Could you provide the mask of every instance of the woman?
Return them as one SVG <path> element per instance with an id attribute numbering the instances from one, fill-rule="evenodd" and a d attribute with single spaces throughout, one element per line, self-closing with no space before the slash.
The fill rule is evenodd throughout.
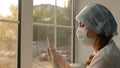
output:
<path id="1" fill-rule="evenodd" d="M 92 55 L 91 54 L 87 62 L 86 63 L 87 67 L 85 68 L 120 68 L 120 51 L 118 47 L 117 47 L 112 39 L 117 33 L 117 24 L 113 16 L 109 10 L 105 7 L 102 5 L 93 3 L 91 4 L 90 4 L 86 6 L 85 7 L 76 17 L 76 19 L 78 22 L 78 28 L 76 33 L 81 45 L 88 45 L 93 47 L 94 51 Z"/>
<path id="2" fill-rule="evenodd" d="M 76 16 L 76 20 L 78 21 L 78 28 L 76 32 L 77 37 L 80 43 L 80 44 L 86 46 L 84 45 L 92 46 L 94 50 L 93 54 L 89 57 L 86 63 L 86 68 L 120 68 L 120 51 L 118 47 L 116 45 L 113 39 L 112 39 L 116 34 L 117 36 L 117 24 L 111 12 L 105 7 L 103 5 L 92 3 L 93 4 L 89 4 L 83 8 L 81 12 Z M 52 49 L 50 50 L 49 48 L 48 52 L 50 52 L 49 55 L 51 60 L 57 61 L 57 63 L 58 63 L 59 66 L 63 66 L 62 65 L 65 64 L 67 65 L 69 64 L 64 62 L 66 61 L 61 62 L 63 61 L 58 61 L 57 60 L 57 59 L 61 60 L 62 58 L 56 58 L 56 60 L 53 58 L 51 58 L 55 55 L 56 57 L 60 55 L 56 55 L 55 49 L 50 48 Z M 65 67 L 58 67 L 61 68 L 69 68 L 69 66 L 67 67 L 64 66 Z M 54 63 L 56 62 L 51 62 Z M 61 64 L 62 62 L 63 64 Z M 55 68 L 57 68 L 56 66 Z"/>

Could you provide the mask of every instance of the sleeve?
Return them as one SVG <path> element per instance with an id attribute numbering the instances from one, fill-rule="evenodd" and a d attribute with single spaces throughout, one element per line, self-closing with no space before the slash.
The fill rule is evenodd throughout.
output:
<path id="1" fill-rule="evenodd" d="M 111 62 L 110 63 L 110 59 L 109 59 L 103 55 L 99 55 L 95 56 L 96 57 L 92 60 L 91 64 L 86 68 L 114 68 Z"/>

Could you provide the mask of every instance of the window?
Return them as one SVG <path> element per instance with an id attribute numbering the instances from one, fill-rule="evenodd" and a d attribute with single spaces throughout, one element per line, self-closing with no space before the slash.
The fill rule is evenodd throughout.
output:
<path id="1" fill-rule="evenodd" d="M 0 0 L 1 4 L 0 5 L 0 68 L 17 68 L 17 49 L 18 51 L 17 47 L 17 45 L 18 37 L 17 39 L 18 35 L 18 0 Z"/>
<path id="2" fill-rule="evenodd" d="M 32 55 L 33 59 L 33 68 L 38 68 L 36 67 L 42 68 L 46 67 L 46 68 L 50 68 L 51 65 L 50 64 L 48 61 L 46 52 L 47 44 L 46 37 L 49 37 L 51 40 L 54 46 L 58 51 L 62 53 L 62 57 L 63 55 L 65 59 L 69 62 L 71 62 L 71 58 L 72 54 L 71 56 L 72 51 L 71 48 L 73 46 L 72 42 L 73 40 L 72 36 L 73 38 L 73 31 L 72 14 L 72 0 L 33 0 L 33 52 L 32 50 L 33 57 Z M 46 65 L 47 63 L 47 66 Z"/>

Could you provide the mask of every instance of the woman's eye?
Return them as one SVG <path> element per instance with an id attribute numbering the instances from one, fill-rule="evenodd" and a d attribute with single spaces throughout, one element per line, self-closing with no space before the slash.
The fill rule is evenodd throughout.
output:
<path id="1" fill-rule="evenodd" d="M 80 27 L 85 27 L 85 25 L 84 24 L 80 24 Z"/>
<path id="2" fill-rule="evenodd" d="M 78 26 L 81 27 L 85 27 L 85 25 L 83 23 L 79 22 L 78 21 Z"/>

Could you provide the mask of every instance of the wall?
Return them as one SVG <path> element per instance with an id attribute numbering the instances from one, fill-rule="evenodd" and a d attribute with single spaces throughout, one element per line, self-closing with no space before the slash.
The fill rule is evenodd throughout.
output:
<path id="1" fill-rule="evenodd" d="M 77 0 L 77 14 L 86 4 L 91 3 L 99 3 L 104 5 L 111 11 L 114 16 L 116 20 L 118 25 L 118 30 L 119 28 L 118 33 L 119 34 L 115 37 L 114 38 L 116 43 L 119 48 L 120 48 L 120 43 L 119 45 L 120 39 L 120 22 L 119 24 L 120 20 L 119 17 L 120 19 L 120 12 L 119 14 L 120 10 L 119 7 L 120 9 L 119 5 L 120 6 L 119 2 L 120 4 L 120 0 Z M 84 62 L 89 55 L 91 52 L 92 54 L 92 48 L 91 48 L 87 46 L 88 47 L 84 46 L 80 46 L 80 45 L 75 48 L 78 48 L 76 52 L 76 62 L 80 62 L 80 63 Z"/>

